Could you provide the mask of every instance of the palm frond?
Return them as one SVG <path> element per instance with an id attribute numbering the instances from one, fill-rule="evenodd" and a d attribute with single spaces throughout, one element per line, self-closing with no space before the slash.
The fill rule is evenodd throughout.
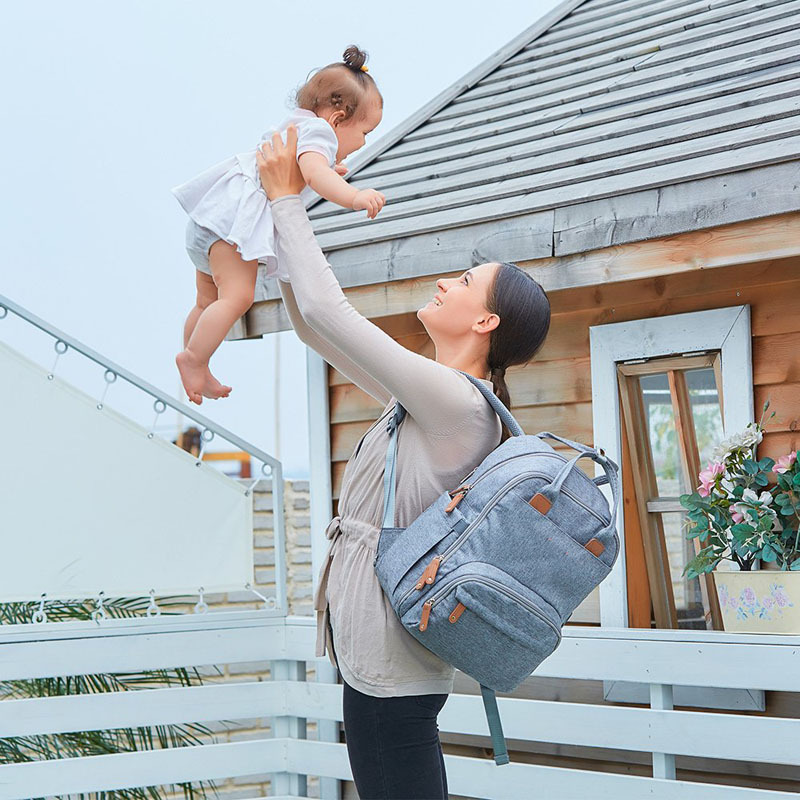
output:
<path id="1" fill-rule="evenodd" d="M 202 745 L 206 742 L 217 742 L 211 728 L 199 723 L 179 724 L 0 738 L 0 764 L 16 763 Z M 144 670 L 127 673 L 109 673 L 0 681 L 0 699 L 21 699 L 143 690 L 173 686 L 189 687 L 203 684 L 202 674 L 195 668 L 178 667 L 171 669 Z M 95 793 L 90 797 L 77 795 L 80 800 L 164 800 L 167 791 L 181 790 L 185 800 L 206 800 L 209 790 L 218 798 L 217 787 L 212 780 L 159 787 L 154 786 Z M 48 601 L 45 608 L 49 622 L 90 620 L 95 609 L 94 601 L 87 600 L 63 601 Z M 122 619 L 144 616 L 150 598 L 110 598 L 102 603 L 109 617 Z M 39 609 L 39 602 L 0 603 L 0 625 L 33 623 L 33 614 Z M 186 604 L 186 598 L 159 598 L 159 606 L 166 615 L 183 612 L 169 612 L 169 608 Z M 222 676 L 222 671 L 215 666 L 216 673 Z"/>

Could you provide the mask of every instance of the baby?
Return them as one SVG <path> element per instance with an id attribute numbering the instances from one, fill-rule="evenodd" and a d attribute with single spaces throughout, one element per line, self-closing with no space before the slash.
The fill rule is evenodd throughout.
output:
<path id="1" fill-rule="evenodd" d="M 209 361 L 233 324 L 252 305 L 259 263 L 265 266 L 267 275 L 289 280 L 284 268 L 277 262 L 275 236 L 269 202 L 260 182 L 256 158 L 256 148 L 225 160 L 172 190 L 189 217 L 186 235 L 187 253 L 196 267 L 197 300 L 184 325 L 184 350 L 175 358 L 188 399 L 200 405 L 203 397 L 214 398 L 227 397 L 232 389 L 220 383 L 210 372 Z M 364 210 L 372 220 L 386 203 L 383 193 L 370 189 L 357 190 L 342 178 L 348 170 L 339 162 L 365 145 L 365 137 L 381 122 L 383 99 L 365 65 L 366 53 L 351 45 L 345 51 L 342 59 L 319 70 L 297 91 L 295 111 L 275 129 L 283 133 L 290 124 L 296 125 L 298 137 L 297 155 L 299 167 L 307 184 L 301 195 L 305 200 L 316 194 L 347 209 Z M 262 136 L 262 142 L 270 137 L 272 130 Z"/>

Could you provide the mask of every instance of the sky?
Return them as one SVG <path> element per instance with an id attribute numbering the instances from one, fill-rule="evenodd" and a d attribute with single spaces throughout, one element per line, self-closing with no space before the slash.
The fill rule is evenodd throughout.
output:
<path id="1" fill-rule="evenodd" d="M 169 394 L 183 398 L 173 359 L 181 344 L 183 321 L 194 300 L 194 270 L 183 248 L 185 216 L 169 189 L 230 155 L 254 147 L 263 131 L 286 115 L 292 93 L 313 69 L 340 59 L 344 48 L 353 42 L 369 52 L 368 65 L 385 98 L 383 122 L 367 139 L 368 146 L 555 6 L 557 0 L 496 0 L 492 3 L 450 0 L 435 3 L 409 0 L 390 8 L 388 4 L 283 3 L 250 0 L 0 1 L 0 93 L 0 215 L 3 236 L 0 293 Z M 204 401 L 200 412 L 283 461 L 286 477 L 308 476 L 305 348 L 291 331 L 256 340 L 224 342 L 211 361 L 216 376 L 235 388 L 228 400 Z M 0 321 L 0 340 L 52 367 L 52 342 L 10 317 Z M 106 402 L 145 424 L 152 424 L 151 401 L 116 384 L 109 389 Z M 102 393 L 102 372 L 69 354 L 60 359 L 58 371 L 90 392 Z M 159 427 L 166 436 L 181 424 L 176 413 L 162 416 Z"/>

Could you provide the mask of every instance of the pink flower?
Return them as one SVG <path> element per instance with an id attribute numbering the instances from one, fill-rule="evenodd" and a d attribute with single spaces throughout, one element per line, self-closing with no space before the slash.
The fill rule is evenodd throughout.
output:
<path id="1" fill-rule="evenodd" d="M 797 452 L 794 451 L 777 459 L 773 470 L 776 474 L 780 473 L 784 473 L 790 470 L 797 457 Z"/>
<path id="2" fill-rule="evenodd" d="M 731 514 L 734 523 L 738 524 L 743 522 L 744 518 L 743 514 L 737 511 L 732 511 Z"/>
<path id="3" fill-rule="evenodd" d="M 702 470 L 698 476 L 701 484 L 698 488 L 699 495 L 705 497 L 709 495 L 712 487 L 715 485 L 717 476 L 724 473 L 724 465 L 719 462 L 709 462 L 705 470 Z"/>

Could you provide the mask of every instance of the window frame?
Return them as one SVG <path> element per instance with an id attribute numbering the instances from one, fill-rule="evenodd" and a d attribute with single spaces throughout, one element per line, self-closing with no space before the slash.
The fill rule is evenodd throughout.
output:
<path id="1" fill-rule="evenodd" d="M 720 351 L 723 428 L 726 436 L 745 427 L 754 417 L 750 313 L 748 304 L 589 327 L 590 339 L 594 445 L 602 447 L 616 463 L 621 464 L 621 425 L 617 369 L 619 362 L 692 354 L 712 350 Z M 600 620 L 603 627 L 628 628 L 627 575 L 624 536 L 624 503 L 619 502 L 617 528 L 621 543 L 618 559 L 610 574 L 600 586 Z M 610 500 L 610 491 L 607 485 L 604 489 Z"/>
<path id="2" fill-rule="evenodd" d="M 626 428 L 628 442 L 635 443 L 629 450 L 632 484 L 644 552 L 649 595 L 657 627 L 661 629 L 678 629 L 679 625 L 667 552 L 662 514 L 666 512 L 685 513 L 677 497 L 662 497 L 658 488 L 640 379 L 644 377 L 663 374 L 667 378 L 677 441 L 679 467 L 688 486 L 695 486 L 701 467 L 686 373 L 699 369 L 709 369 L 713 372 L 721 416 L 724 409 L 722 398 L 720 351 L 712 350 L 700 355 L 685 355 L 621 362 L 617 364 L 617 375 L 622 407 L 621 418 Z M 706 626 L 722 631 L 722 621 L 712 574 L 707 573 L 699 578 Z M 645 608 L 634 609 L 630 596 L 628 602 L 628 615 L 641 616 Z M 693 549 L 696 554 L 701 546 L 699 540 L 693 539 Z M 631 580 L 626 578 L 626 587 L 630 590 Z M 648 602 L 647 620 L 650 615 Z"/>

